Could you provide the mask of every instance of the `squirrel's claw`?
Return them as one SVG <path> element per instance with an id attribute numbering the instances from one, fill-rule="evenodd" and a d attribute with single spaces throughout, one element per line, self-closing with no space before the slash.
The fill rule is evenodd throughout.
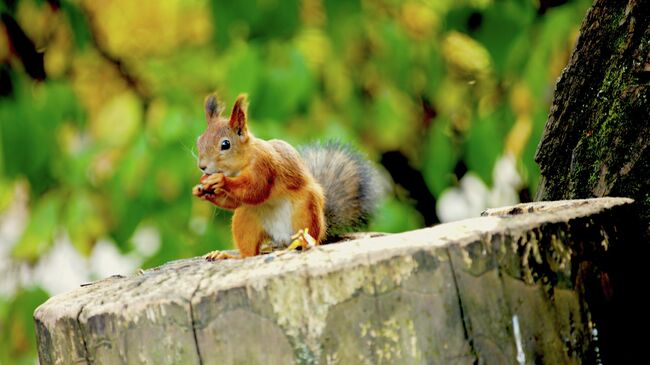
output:
<path id="1" fill-rule="evenodd" d="M 194 196 L 201 197 L 206 194 L 206 191 L 201 183 L 198 185 L 194 186 L 192 190 L 192 193 Z"/>
<path id="2" fill-rule="evenodd" d="M 208 175 L 204 175 L 201 179 L 201 184 L 194 186 L 192 190 L 192 194 L 197 197 L 202 198 L 209 200 L 211 196 L 217 195 L 223 186 L 224 182 L 224 175 L 219 173 L 219 174 Z"/>
<path id="3" fill-rule="evenodd" d="M 240 257 L 223 251 L 215 250 L 205 255 L 205 259 L 208 261 L 212 261 L 230 259 L 239 259 Z"/>

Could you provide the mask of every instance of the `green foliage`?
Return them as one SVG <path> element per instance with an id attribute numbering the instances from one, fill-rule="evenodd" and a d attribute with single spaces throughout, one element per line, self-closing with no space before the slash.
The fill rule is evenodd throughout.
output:
<path id="1" fill-rule="evenodd" d="M 252 39 L 260 39 L 264 41 L 275 38 L 289 38 L 299 29 L 299 9 L 300 5 L 298 0 L 267 0 L 263 1 L 253 0 L 231 1 L 219 0 L 212 2 L 212 14 L 215 26 L 214 37 L 217 42 L 217 47 L 223 48 L 229 45 L 233 37 L 248 37 Z"/>
<path id="2" fill-rule="evenodd" d="M 61 123 L 65 120 L 73 120 L 83 125 L 82 117 L 83 113 L 77 104 L 76 97 L 67 83 L 58 81 L 38 84 L 32 88 L 23 77 L 15 74 L 14 81 L 15 90 L 14 99 L 0 99 L 0 138 L 1 154 L 4 158 L 0 164 L 4 176 L 13 179 L 24 177 L 28 179 L 33 193 L 38 195 L 57 185 L 53 169 L 62 158 L 61 147 L 54 136 Z"/>
<path id="3" fill-rule="evenodd" d="M 34 340 L 35 329 L 34 328 L 33 313 L 37 306 L 44 302 L 48 298 L 48 294 L 42 290 L 37 288 L 35 289 L 27 289 L 19 291 L 14 297 L 9 300 L 0 297 L 0 363 L 5 364 L 33 364 L 36 351 L 36 344 Z"/>
<path id="4" fill-rule="evenodd" d="M 418 214 L 416 210 L 412 207 L 402 203 L 395 199 L 387 199 L 380 205 L 369 228 L 369 231 L 376 232 L 399 232 L 421 228 L 422 228 L 423 222 L 422 216 Z"/>
<path id="5" fill-rule="evenodd" d="M 77 49 L 82 50 L 90 43 L 92 35 L 89 29 L 87 20 L 80 8 L 74 3 L 74 2 L 65 0 L 61 2 L 62 10 L 66 13 L 69 24 L 72 31 L 74 42 Z"/>
<path id="6" fill-rule="evenodd" d="M 453 175 L 454 168 L 459 157 L 458 149 L 451 133 L 450 126 L 448 122 L 444 120 L 440 120 L 429 129 L 425 146 L 425 151 L 422 170 L 428 186 L 434 195 L 438 196 L 443 190 L 454 182 Z"/>
<path id="7" fill-rule="evenodd" d="M 29 223 L 26 228 L 21 238 L 13 248 L 12 254 L 15 259 L 33 262 L 46 252 L 56 232 L 62 208 L 63 201 L 61 196 L 53 192 L 40 198 L 33 208 Z"/>
<path id="8" fill-rule="evenodd" d="M 466 163 L 469 169 L 477 173 L 482 180 L 488 183 L 492 183 L 492 167 L 502 152 L 505 136 L 507 130 L 503 130 L 499 122 L 503 119 L 503 115 L 499 115 L 495 113 L 481 118 L 477 118 L 467 135 L 467 140 L 465 141 Z"/>
<path id="9" fill-rule="evenodd" d="M 420 170 L 430 191 L 437 197 L 459 180 L 454 171 L 461 162 L 490 185 L 495 160 L 505 153 L 513 153 L 529 190 L 534 190 L 540 173 L 532 158 L 547 115 L 554 82 L 566 60 L 589 0 L 575 0 L 537 15 L 537 2 L 509 0 L 421 1 L 276 0 L 135 2 L 124 0 L 104 2 L 62 0 L 58 8 L 45 1 L 21 0 L 0 8 L 12 14 L 43 56 L 47 79 L 32 81 L 25 70 L 30 66 L 10 46 L 4 32 L 0 36 L 0 60 L 12 83 L 0 100 L 0 216 L 26 190 L 28 216 L 24 231 L 9 251 L 14 264 L 36 264 L 51 247 L 55 237 L 65 234 L 82 255 L 90 256 L 98 239 L 110 239 L 124 255 L 135 251 L 134 234 L 143 226 L 152 227 L 160 234 L 160 247 L 142 262 L 143 268 L 159 265 L 167 261 L 231 247 L 230 214 L 192 197 L 190 191 L 200 176 L 194 155 L 196 138 L 205 127 L 202 103 L 206 94 L 217 90 L 229 110 L 238 93 L 249 93 L 251 129 L 258 137 L 284 139 L 295 145 L 321 139 L 336 139 L 353 144 L 377 162 L 385 151 L 398 151 Z M 17 295 L 0 301 L 0 363 L 26 362 L 34 357 L 31 311 L 48 296 L 42 290 L 19 290 Z M 385 198 L 370 230 L 396 232 L 422 227 L 424 221 L 406 192 L 398 188 L 399 194 Z"/>

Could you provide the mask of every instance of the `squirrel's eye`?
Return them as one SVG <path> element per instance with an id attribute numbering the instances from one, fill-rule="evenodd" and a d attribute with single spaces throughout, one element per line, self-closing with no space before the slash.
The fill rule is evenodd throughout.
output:
<path id="1" fill-rule="evenodd" d="M 228 139 L 222 141 L 220 146 L 221 150 L 227 150 L 231 147 L 230 142 L 231 141 L 227 140 Z"/>

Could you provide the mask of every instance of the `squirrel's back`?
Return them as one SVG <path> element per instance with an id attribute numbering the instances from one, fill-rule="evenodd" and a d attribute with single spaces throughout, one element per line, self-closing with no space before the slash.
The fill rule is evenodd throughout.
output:
<path id="1" fill-rule="evenodd" d="M 308 169 L 322 187 L 326 198 L 325 217 L 327 224 L 327 236 L 333 236 L 365 226 L 376 207 L 382 191 L 382 183 L 376 170 L 357 152 L 348 145 L 333 141 L 319 143 L 306 146 L 299 150 L 301 156 Z"/>

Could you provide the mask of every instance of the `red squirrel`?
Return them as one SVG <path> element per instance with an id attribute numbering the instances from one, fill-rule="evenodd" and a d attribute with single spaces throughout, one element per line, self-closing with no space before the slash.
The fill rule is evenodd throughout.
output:
<path id="1" fill-rule="evenodd" d="M 199 184 L 192 189 L 194 195 L 224 209 L 234 210 L 232 221 L 232 236 L 242 258 L 258 255 L 262 244 L 270 239 L 275 245 L 286 247 L 296 238 L 293 245 L 320 244 L 325 238 L 360 227 L 366 224 L 379 198 L 381 185 L 378 174 L 370 164 L 348 146 L 333 142 L 308 146 L 299 152 L 286 142 L 277 139 L 266 141 L 253 136 L 247 125 L 247 95 L 241 95 L 236 99 L 230 117 L 222 117 L 223 107 L 215 95 L 208 95 L 205 100 L 206 131 L 197 139 L 198 167 L 203 173 Z M 208 260 L 239 258 L 225 252 L 215 251 L 205 255 Z"/>

